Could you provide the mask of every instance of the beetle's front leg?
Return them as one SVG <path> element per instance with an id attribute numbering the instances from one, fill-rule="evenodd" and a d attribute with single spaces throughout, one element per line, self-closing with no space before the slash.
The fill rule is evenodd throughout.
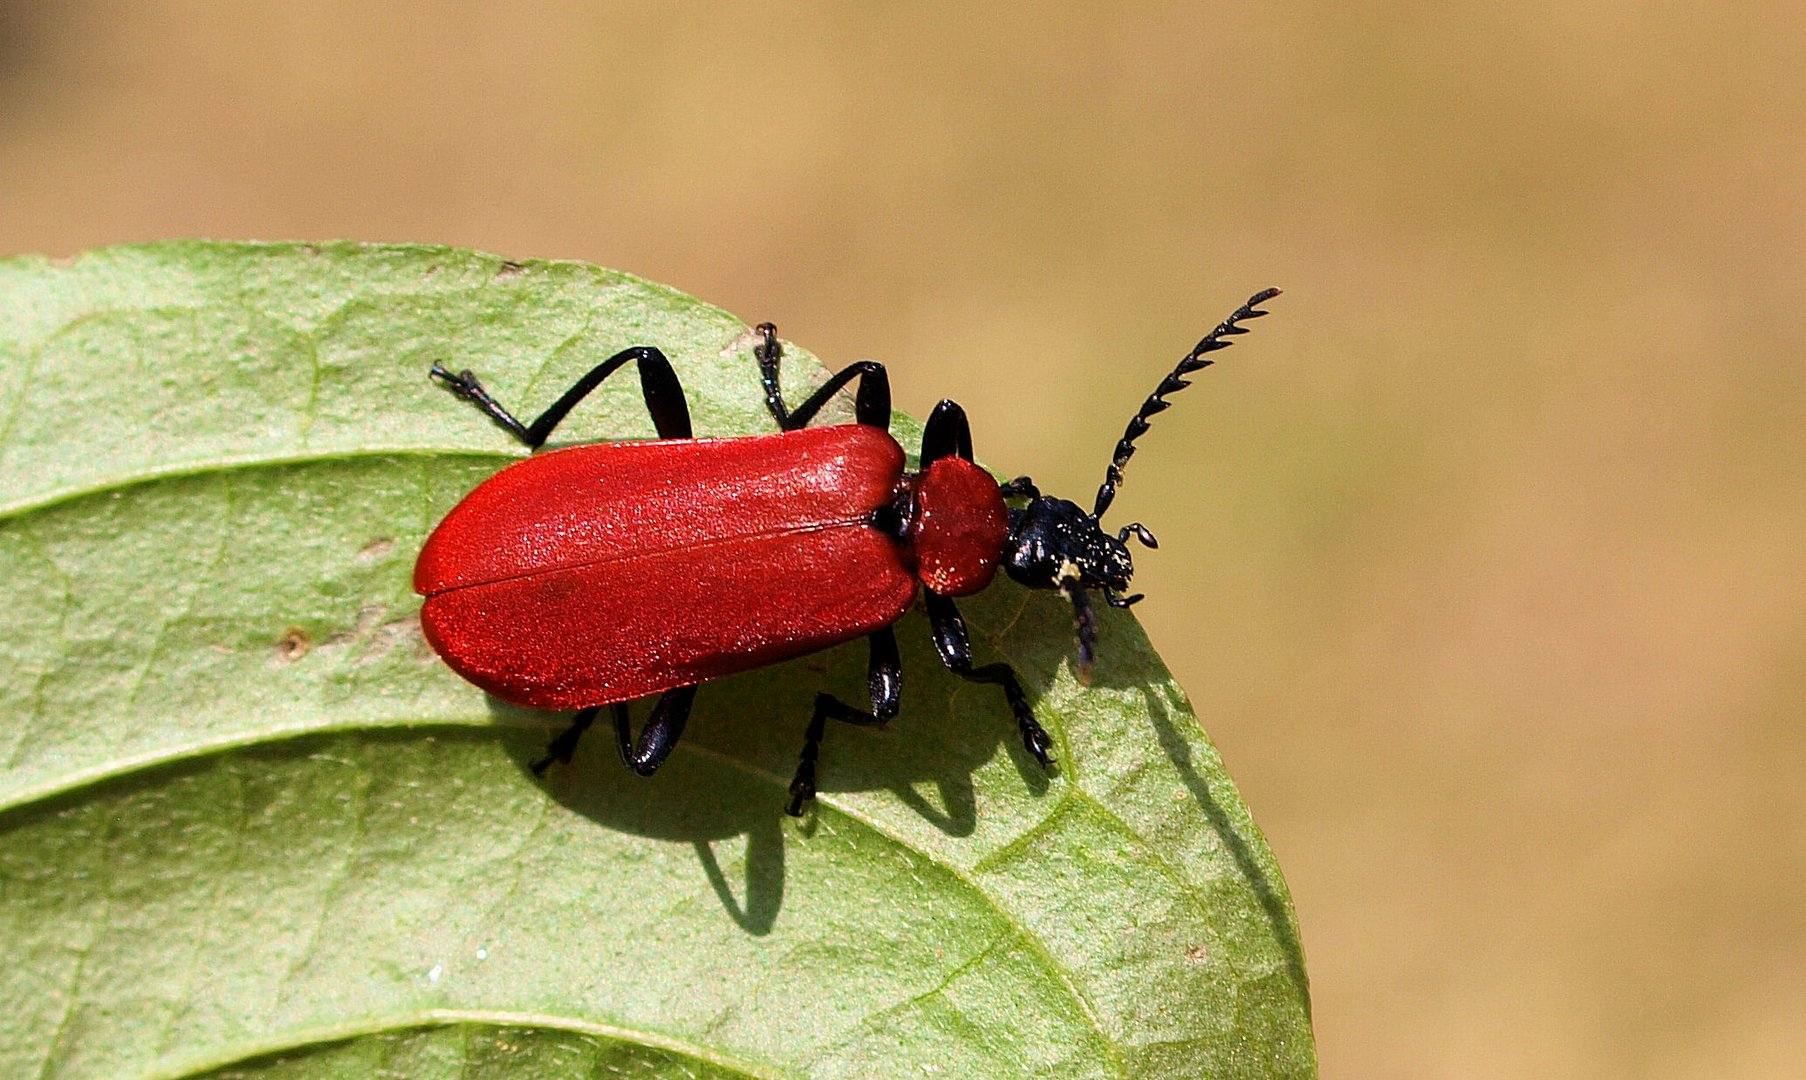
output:
<path id="1" fill-rule="evenodd" d="M 791 816 L 801 816 L 804 804 L 815 797 L 816 763 L 827 720 L 832 719 L 863 726 L 880 725 L 895 717 L 900 707 L 901 683 L 901 663 L 894 631 L 887 627 L 869 634 L 868 687 L 871 704 L 871 712 L 857 709 L 824 692 L 816 695 L 814 711 L 806 731 L 804 748 L 799 756 L 799 765 L 789 788 L 791 798 L 785 812 Z"/>
<path id="2" fill-rule="evenodd" d="M 1054 762 L 1049 753 L 1053 744 L 1050 736 L 1034 717 L 1020 683 L 1011 667 L 1003 662 L 973 668 L 969 636 L 962 617 L 953 600 L 925 589 L 925 599 L 936 647 L 946 667 L 963 678 L 975 682 L 993 684 L 1000 687 L 1017 722 L 1024 746 L 1044 769 Z"/>

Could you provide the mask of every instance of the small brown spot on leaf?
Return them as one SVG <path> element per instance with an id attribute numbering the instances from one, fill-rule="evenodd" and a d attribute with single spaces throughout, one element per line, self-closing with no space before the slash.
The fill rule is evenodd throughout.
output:
<path id="1" fill-rule="evenodd" d="M 503 279 L 518 276 L 524 273 L 526 268 L 524 264 L 512 261 L 503 261 L 494 276 L 498 279 Z"/>
<path id="2" fill-rule="evenodd" d="M 368 564 L 376 562 L 389 554 L 394 549 L 394 540 L 386 538 L 382 538 L 372 541 L 359 551 L 355 557 L 355 561 L 361 564 Z"/>
<path id="3" fill-rule="evenodd" d="M 1208 949 L 1201 945 L 1194 944 L 1187 947 L 1184 954 L 1186 959 L 1193 963 L 1202 963 L 1207 961 L 1209 957 Z"/>
<path id="4" fill-rule="evenodd" d="M 293 662 L 307 654 L 312 648 L 311 638 L 304 629 L 297 627 L 290 627 L 276 645 L 278 656 L 282 661 Z"/>

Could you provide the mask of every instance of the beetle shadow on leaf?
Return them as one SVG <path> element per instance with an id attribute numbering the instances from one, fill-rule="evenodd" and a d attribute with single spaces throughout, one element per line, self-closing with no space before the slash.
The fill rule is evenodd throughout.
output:
<path id="1" fill-rule="evenodd" d="M 730 918 L 750 935 L 763 936 L 772 930 L 782 905 L 785 875 L 785 842 L 780 804 L 774 803 L 768 785 L 710 751 L 685 752 L 682 744 L 656 775 L 643 779 L 621 765 L 609 730 L 591 730 L 569 764 L 556 764 L 533 780 L 553 801 L 605 828 L 651 839 L 689 843 L 693 847 L 701 874 Z M 491 699 L 491 712 L 512 728 L 505 740 L 515 762 L 528 776 L 557 727 L 524 727 L 549 716 L 565 723 L 569 714 L 548 714 L 519 708 Z M 733 878 L 740 878 L 738 896 Z"/>
<path id="2" fill-rule="evenodd" d="M 849 702 L 860 701 L 865 682 L 866 645 L 858 641 L 828 651 L 701 686 L 684 736 L 657 774 L 643 779 L 621 765 L 606 713 L 583 739 L 570 764 L 555 764 L 535 781 L 557 802 L 606 828 L 655 839 L 686 842 L 694 847 L 701 873 L 725 911 L 746 933 L 763 936 L 776 924 L 785 888 L 787 843 L 806 840 L 819 808 L 806 812 L 799 836 L 783 810 L 816 693 L 824 689 Z M 882 729 L 830 722 L 821 747 L 818 780 L 823 798 L 883 789 L 941 832 L 958 837 L 976 830 L 975 772 L 999 752 L 1007 753 L 1031 797 L 1045 796 L 1049 780 L 1020 744 L 1002 694 L 992 686 L 964 682 L 943 668 L 933 650 L 926 619 L 913 612 L 897 625 L 905 669 L 902 713 Z M 506 739 L 510 753 L 525 773 L 571 715 L 518 708 L 491 697 L 488 705 L 498 724 L 515 730 Z M 636 734 L 651 711 L 652 698 L 630 705 Z M 1032 700 L 1046 690 L 1042 673 L 1024 672 Z M 932 784 L 939 799 L 922 792 Z"/>

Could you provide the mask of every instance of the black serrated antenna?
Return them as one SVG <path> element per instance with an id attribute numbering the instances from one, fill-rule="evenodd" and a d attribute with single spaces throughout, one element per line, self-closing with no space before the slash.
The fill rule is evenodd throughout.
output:
<path id="1" fill-rule="evenodd" d="M 1206 355 L 1233 344 L 1232 336 L 1248 333 L 1247 329 L 1236 324 L 1268 314 L 1255 307 L 1280 294 L 1278 288 L 1270 288 L 1257 293 L 1202 339 L 1190 353 L 1163 380 L 1128 424 L 1116 447 L 1104 481 L 1099 490 L 1093 515 L 1101 518 L 1115 497 L 1117 484 L 1121 483 L 1123 468 L 1135 452 L 1134 440 L 1148 430 L 1150 418 L 1169 407 L 1165 396 L 1191 385 L 1183 376 L 1200 370 L 1216 362 Z"/>

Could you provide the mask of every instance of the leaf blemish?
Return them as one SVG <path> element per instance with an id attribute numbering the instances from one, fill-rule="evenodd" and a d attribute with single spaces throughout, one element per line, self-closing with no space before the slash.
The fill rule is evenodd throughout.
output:
<path id="1" fill-rule="evenodd" d="M 525 272 L 526 268 L 524 264 L 510 260 L 502 262 L 494 275 L 496 279 L 504 279 L 521 275 Z"/>
<path id="2" fill-rule="evenodd" d="M 371 542 L 358 552 L 354 558 L 357 563 L 366 565 L 377 561 L 388 555 L 395 547 L 393 539 L 381 538 Z"/>
<path id="3" fill-rule="evenodd" d="M 279 659 L 285 662 L 294 662 L 307 654 L 312 648 L 311 638 L 304 629 L 297 627 L 289 627 L 277 644 L 277 654 Z"/>

